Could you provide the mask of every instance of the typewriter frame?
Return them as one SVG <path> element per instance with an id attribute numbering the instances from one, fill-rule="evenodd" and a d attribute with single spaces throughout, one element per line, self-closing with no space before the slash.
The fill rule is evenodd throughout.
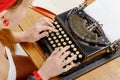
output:
<path id="1" fill-rule="evenodd" d="M 66 73 L 63 73 L 60 75 L 59 76 L 61 80 L 72 80 L 79 76 L 80 76 L 100 66 L 106 63 L 107 62 L 108 62 L 117 57 L 120 55 L 119 47 L 120 43 L 120 40 L 115 41 L 114 43 L 110 43 L 106 45 L 105 45 L 99 49 L 94 51 L 88 58 L 89 59 L 84 60 L 81 65 L 77 66 L 78 67 L 73 68 Z M 47 57 L 51 54 L 49 53 L 53 51 L 50 45 L 46 45 L 49 44 L 45 38 L 44 38 L 40 40 L 39 39 L 38 43 L 40 46 L 44 46 L 46 47 L 41 47 L 45 53 L 45 54 Z M 62 21 L 63 20 L 58 18 L 62 17 L 63 19 L 65 16 L 69 16 L 65 14 L 68 13 L 73 9 L 69 10 L 63 13 L 56 16 L 55 18 L 60 20 L 58 21 Z M 87 16 L 91 17 L 85 13 L 83 9 L 86 7 L 85 5 L 79 8 L 79 9 L 83 11 L 81 12 L 84 12 Z M 93 19 L 94 22 L 98 22 L 96 21 Z M 104 32 L 103 35 L 105 35 Z M 64 25 L 63 23 L 62 25 Z M 63 15 L 64 14 L 66 15 Z M 66 20 L 65 21 L 66 23 Z"/>

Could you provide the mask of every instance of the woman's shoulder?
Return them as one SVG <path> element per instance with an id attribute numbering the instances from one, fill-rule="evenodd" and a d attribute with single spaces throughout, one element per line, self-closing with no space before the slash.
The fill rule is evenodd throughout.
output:
<path id="1" fill-rule="evenodd" d="M 5 49 L 1 42 L 0 43 L 0 56 L 5 55 Z"/>
<path id="2" fill-rule="evenodd" d="M 9 63 L 6 57 L 5 56 L 5 49 L 3 45 L 2 45 L 0 41 L 0 74 L 1 72 L 0 76 L 0 80 L 3 79 L 1 80 L 6 80 L 6 79 L 8 72 L 9 67 Z M 3 73 L 3 74 L 2 75 L 2 73 Z"/>

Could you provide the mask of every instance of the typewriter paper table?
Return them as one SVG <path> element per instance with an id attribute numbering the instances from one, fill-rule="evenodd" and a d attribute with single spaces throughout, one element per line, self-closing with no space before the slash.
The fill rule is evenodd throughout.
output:
<path id="1" fill-rule="evenodd" d="M 120 72 L 120 66 L 119 68 L 120 64 L 120 59 L 119 57 L 113 60 L 108 63 L 104 64 L 105 65 L 98 67 L 100 68 L 97 68 L 94 70 L 90 72 L 89 72 L 86 74 L 80 77 L 76 78 L 76 80 L 119 80 L 120 78 L 120 74 L 119 76 Z M 39 46 L 36 45 L 32 46 L 27 45 L 29 44 L 23 43 L 23 45 L 22 45 L 28 54 L 29 54 L 33 61 L 38 67 L 41 66 L 41 65 L 44 61 L 42 57 L 43 57 L 42 53 L 41 55 L 42 51 Z M 21 24 L 20 27 L 24 30 L 29 29 L 29 26 L 33 25 L 31 24 L 33 23 L 42 16 L 39 16 L 41 15 L 35 12 L 30 9 L 29 11 L 28 9 L 28 14 L 24 20 Z M 35 58 L 36 55 L 38 59 Z M 57 80 L 59 79 L 55 79 L 53 80 Z M 33 53 L 34 52 L 36 53 Z"/>

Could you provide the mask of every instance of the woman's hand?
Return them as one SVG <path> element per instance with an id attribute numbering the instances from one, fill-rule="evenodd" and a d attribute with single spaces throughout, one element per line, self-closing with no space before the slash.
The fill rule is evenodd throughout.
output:
<path id="1" fill-rule="evenodd" d="M 14 33 L 15 39 L 16 37 L 16 42 L 34 42 L 44 37 L 48 36 L 48 31 L 54 32 L 58 32 L 57 31 L 52 23 L 53 21 L 51 19 L 47 18 L 43 18 L 39 19 L 37 23 L 31 28 L 27 31 L 20 32 L 16 33 L 18 32 Z"/>
<path id="2" fill-rule="evenodd" d="M 70 53 L 70 51 L 66 51 L 71 47 L 67 46 L 63 48 L 56 48 L 48 58 L 39 70 L 38 72 L 43 79 L 44 80 L 48 80 L 49 78 L 54 77 L 62 73 L 67 71 L 73 67 L 77 65 L 78 64 L 74 64 L 72 61 L 74 60 L 75 57 L 76 59 L 76 55 L 75 55 L 70 58 L 66 60 L 65 59 Z M 65 67 L 67 68 L 63 68 L 66 64 L 67 66 Z M 70 63 L 70 65 L 67 65 L 68 64 Z"/>
<path id="3" fill-rule="evenodd" d="M 44 37 L 48 36 L 48 31 L 57 32 L 57 31 L 52 23 L 53 21 L 50 19 L 46 18 L 42 18 L 39 20 L 38 21 L 30 30 L 28 30 L 26 34 L 28 35 L 26 36 L 27 42 L 34 42 Z"/>

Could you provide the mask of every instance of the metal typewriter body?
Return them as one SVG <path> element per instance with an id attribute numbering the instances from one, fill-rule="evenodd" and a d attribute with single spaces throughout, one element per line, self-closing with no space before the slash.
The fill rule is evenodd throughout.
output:
<path id="1" fill-rule="evenodd" d="M 61 79 L 64 80 L 71 80 L 101 65 L 111 60 L 119 55 L 119 51 L 117 49 L 119 42 L 120 41 L 118 41 L 114 43 L 110 43 L 103 31 L 101 25 L 87 14 L 84 11 L 84 5 L 83 7 L 77 8 L 77 7 L 60 14 L 56 16 L 53 24 L 54 24 L 59 31 L 56 33 L 51 32 L 49 33 L 49 37 L 44 38 L 38 41 L 38 43 L 44 51 L 46 56 L 48 57 L 53 50 L 57 47 L 63 47 L 67 45 L 69 45 L 72 47 L 69 49 L 71 52 L 71 54 L 67 57 L 70 58 L 73 54 L 77 55 L 77 60 L 76 58 L 73 62 L 75 63 L 80 62 L 82 63 L 78 66 L 74 68 L 73 68 L 67 72 L 64 73 L 60 75 Z"/>

